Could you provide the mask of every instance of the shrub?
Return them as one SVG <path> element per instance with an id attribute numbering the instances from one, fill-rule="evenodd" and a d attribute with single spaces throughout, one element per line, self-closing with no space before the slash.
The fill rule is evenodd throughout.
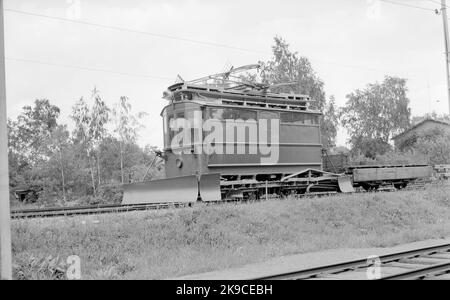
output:
<path id="1" fill-rule="evenodd" d="M 393 151 L 387 153 L 383 155 L 377 155 L 375 159 L 377 162 L 385 164 L 424 164 L 428 163 L 426 158 L 423 154 L 419 153 L 409 152 L 399 152 Z"/>
<path id="2" fill-rule="evenodd" d="M 35 257 L 32 255 L 24 260 L 20 260 L 13 266 L 14 278 L 20 280 L 39 280 L 43 279 L 50 280 L 62 280 L 66 278 L 65 276 L 67 269 L 67 264 L 63 260 L 58 257 L 49 256 L 47 257 Z"/>
<path id="3" fill-rule="evenodd" d="M 351 141 L 353 145 L 351 152 L 354 155 L 362 155 L 366 157 L 366 158 L 375 159 L 376 156 L 381 154 L 382 155 L 392 150 L 392 147 L 388 143 L 381 139 L 373 138 L 368 138 L 360 137 Z"/>
<path id="4" fill-rule="evenodd" d="M 446 164 L 450 163 L 450 134 L 436 128 L 426 132 L 418 138 L 414 146 L 419 152 L 426 156 L 428 163 L 433 164 Z"/>
<path id="5" fill-rule="evenodd" d="M 97 193 L 97 197 L 101 203 L 116 204 L 117 204 L 121 203 L 123 196 L 123 189 L 121 185 L 119 184 L 106 184 L 108 185 L 103 185 L 99 187 Z"/>

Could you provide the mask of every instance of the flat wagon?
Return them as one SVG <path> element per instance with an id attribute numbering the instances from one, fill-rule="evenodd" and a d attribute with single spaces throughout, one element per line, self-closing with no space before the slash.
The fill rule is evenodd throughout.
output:
<path id="1" fill-rule="evenodd" d="M 382 185 L 388 185 L 386 184 L 394 185 L 395 188 L 400 189 L 404 188 L 412 181 L 423 178 L 431 178 L 433 170 L 431 166 L 425 165 L 362 165 L 360 166 L 351 166 L 347 168 L 347 174 L 352 175 L 353 185 L 355 187 L 361 187 L 367 190 L 376 190 Z"/>

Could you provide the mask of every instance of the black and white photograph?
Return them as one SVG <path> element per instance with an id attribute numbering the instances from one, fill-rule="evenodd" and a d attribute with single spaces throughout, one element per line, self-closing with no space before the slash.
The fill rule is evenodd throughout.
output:
<path id="1" fill-rule="evenodd" d="M 59 0 L 0 0 L 0 280 L 22 281 L 149 280 L 153 291 L 169 296 L 190 296 L 201 298 L 232 296 L 278 296 L 311 281 L 450 280 L 450 1 L 440 0 Z"/>

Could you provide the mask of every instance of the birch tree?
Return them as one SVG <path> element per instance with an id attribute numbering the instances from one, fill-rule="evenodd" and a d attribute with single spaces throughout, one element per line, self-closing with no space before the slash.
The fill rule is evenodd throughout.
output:
<path id="1" fill-rule="evenodd" d="M 100 149 L 99 147 L 101 143 L 108 134 L 106 127 L 105 127 L 109 120 L 109 116 L 110 110 L 102 99 L 97 89 L 94 88 L 92 95 L 94 102 L 91 112 L 90 122 L 91 121 L 90 128 L 92 136 L 93 148 L 96 153 L 97 168 L 98 186 L 100 186 L 102 181 L 101 179 L 100 164 Z"/>
<path id="2" fill-rule="evenodd" d="M 124 148 L 127 143 L 134 143 L 138 135 L 138 131 L 144 127 L 141 123 L 142 118 L 147 114 L 142 112 L 133 115 L 131 105 L 128 98 L 124 96 L 122 96 L 119 101 L 119 102 L 115 104 L 112 111 L 112 115 L 114 126 L 114 133 L 119 141 L 120 145 L 119 149 L 120 155 L 120 161 L 121 179 L 122 185 L 125 181 L 124 174 Z"/>
<path id="3" fill-rule="evenodd" d="M 407 95 L 406 79 L 395 77 L 386 76 L 383 82 L 378 82 L 369 84 L 363 89 L 358 89 L 347 95 L 347 101 L 345 106 L 341 109 L 340 116 L 341 123 L 347 130 L 350 137 L 349 141 L 352 146 L 352 152 L 359 152 L 368 157 L 373 157 L 377 154 L 383 154 L 390 149 L 389 142 L 392 137 L 410 127 L 410 122 L 411 112 Z"/>
<path id="4" fill-rule="evenodd" d="M 66 188 L 65 161 L 64 152 L 68 146 L 69 134 L 67 129 L 67 125 L 58 125 L 51 134 L 49 141 L 49 148 L 51 152 L 54 156 L 59 165 L 58 168 L 60 172 L 61 177 L 63 198 L 64 202 L 66 202 Z"/>
<path id="5" fill-rule="evenodd" d="M 74 132 L 75 138 L 81 142 L 86 153 L 86 156 L 88 160 L 90 174 L 91 176 L 91 182 L 94 194 L 96 194 L 96 186 L 95 181 L 94 168 L 92 160 L 93 152 L 93 137 L 91 128 L 92 122 L 92 115 L 90 112 L 89 106 L 82 96 L 74 105 L 71 117 L 75 123 L 75 128 Z"/>

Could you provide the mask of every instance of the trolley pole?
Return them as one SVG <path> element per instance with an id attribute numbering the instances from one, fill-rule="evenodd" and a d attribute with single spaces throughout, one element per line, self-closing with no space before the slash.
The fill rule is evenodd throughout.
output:
<path id="1" fill-rule="evenodd" d="M 5 70 L 4 36 L 3 0 L 0 0 L 0 245 L 0 260 L 1 270 L 0 279 L 5 280 L 12 280 L 12 264 L 11 241 L 10 218 L 9 182 L 8 153 L 7 121 L 6 106 L 6 93 Z"/>
<path id="2" fill-rule="evenodd" d="M 443 20 L 444 31 L 445 51 L 446 62 L 447 82 L 447 93 L 449 109 L 449 115 L 450 113 L 450 71 L 449 66 L 450 62 L 449 51 L 450 48 L 448 30 L 448 26 L 447 11 L 446 0 L 441 0 L 441 9 Z"/>

